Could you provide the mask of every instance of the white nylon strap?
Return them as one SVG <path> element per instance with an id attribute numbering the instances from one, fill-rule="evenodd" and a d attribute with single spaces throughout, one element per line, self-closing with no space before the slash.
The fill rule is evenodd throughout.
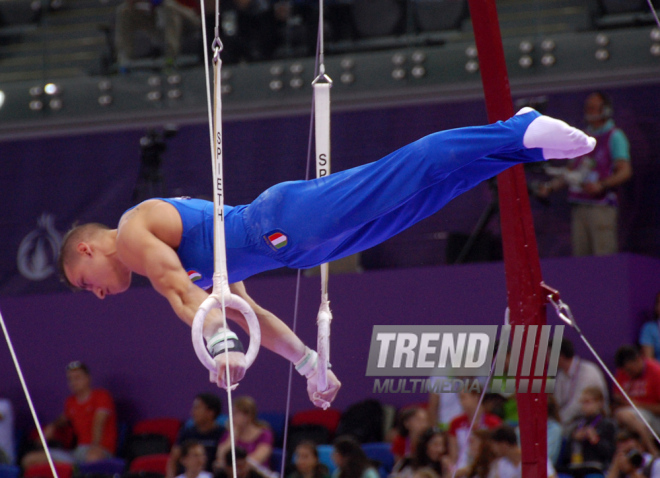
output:
<path id="1" fill-rule="evenodd" d="M 333 83 L 321 69 L 322 74 L 313 81 L 314 94 L 316 165 L 317 178 L 321 178 L 330 174 L 331 170 L 330 139 L 330 89 Z M 327 372 L 328 365 L 330 358 L 330 348 L 329 344 L 330 334 L 330 324 L 332 317 L 329 305 L 328 292 L 328 283 L 329 269 L 328 264 L 321 264 L 321 303 L 317 317 L 318 334 L 317 339 L 318 362 L 317 369 L 318 375 L 317 392 L 322 392 L 328 389 Z M 328 409 L 329 404 L 323 406 Z"/>

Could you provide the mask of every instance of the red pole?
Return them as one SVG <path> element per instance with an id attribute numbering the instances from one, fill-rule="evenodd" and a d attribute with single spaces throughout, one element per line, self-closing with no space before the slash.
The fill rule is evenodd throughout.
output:
<path id="1" fill-rule="evenodd" d="M 541 288 L 542 278 L 533 222 L 523 167 L 519 165 L 500 174 L 498 179 L 500 214 L 506 278 L 511 325 L 542 325 L 546 323 L 544 294 Z M 477 49 L 489 122 L 509 119 L 514 113 L 496 8 L 494 0 L 469 0 L 470 9 Z M 527 478 L 547 478 L 547 396 L 543 393 L 519 393 L 517 397 L 522 454 L 522 477 Z"/>

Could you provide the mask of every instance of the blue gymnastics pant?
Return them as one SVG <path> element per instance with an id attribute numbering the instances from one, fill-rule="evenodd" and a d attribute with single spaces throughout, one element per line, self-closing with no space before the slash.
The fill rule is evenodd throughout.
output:
<path id="1" fill-rule="evenodd" d="M 270 187 L 242 211 L 246 228 L 262 238 L 260 250 L 271 259 L 263 261 L 264 270 L 282 266 L 308 268 L 362 251 L 384 241 L 437 211 L 455 197 L 516 164 L 543 160 L 541 149 L 525 149 L 522 140 L 527 127 L 539 114 L 532 112 L 490 125 L 449 130 L 432 134 L 406 146 L 377 161 L 314 180 L 286 182 Z M 286 245 L 278 249 L 268 240 L 280 234 L 286 236 Z"/>

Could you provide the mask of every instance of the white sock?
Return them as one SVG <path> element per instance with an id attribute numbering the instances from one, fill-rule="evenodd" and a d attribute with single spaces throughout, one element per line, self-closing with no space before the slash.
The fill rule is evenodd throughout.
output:
<path id="1" fill-rule="evenodd" d="M 596 144 L 596 140 L 577 129 L 568 125 L 564 122 L 547 116 L 539 116 L 531 122 L 524 134 L 523 141 L 523 145 L 527 148 L 542 148 L 544 159 L 565 159 L 578 157 L 587 154 L 593 150 Z M 523 108 L 516 115 L 523 114 L 533 111 L 532 108 Z"/>

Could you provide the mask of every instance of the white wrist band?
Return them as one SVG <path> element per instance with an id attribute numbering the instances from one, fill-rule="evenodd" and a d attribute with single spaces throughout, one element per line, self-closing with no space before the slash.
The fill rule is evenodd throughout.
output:
<path id="1" fill-rule="evenodd" d="M 300 375 L 310 378 L 316 371 L 316 367 L 318 358 L 317 352 L 313 350 L 308 347 L 305 348 L 305 353 L 302 358 L 298 361 L 293 364 Z"/>

